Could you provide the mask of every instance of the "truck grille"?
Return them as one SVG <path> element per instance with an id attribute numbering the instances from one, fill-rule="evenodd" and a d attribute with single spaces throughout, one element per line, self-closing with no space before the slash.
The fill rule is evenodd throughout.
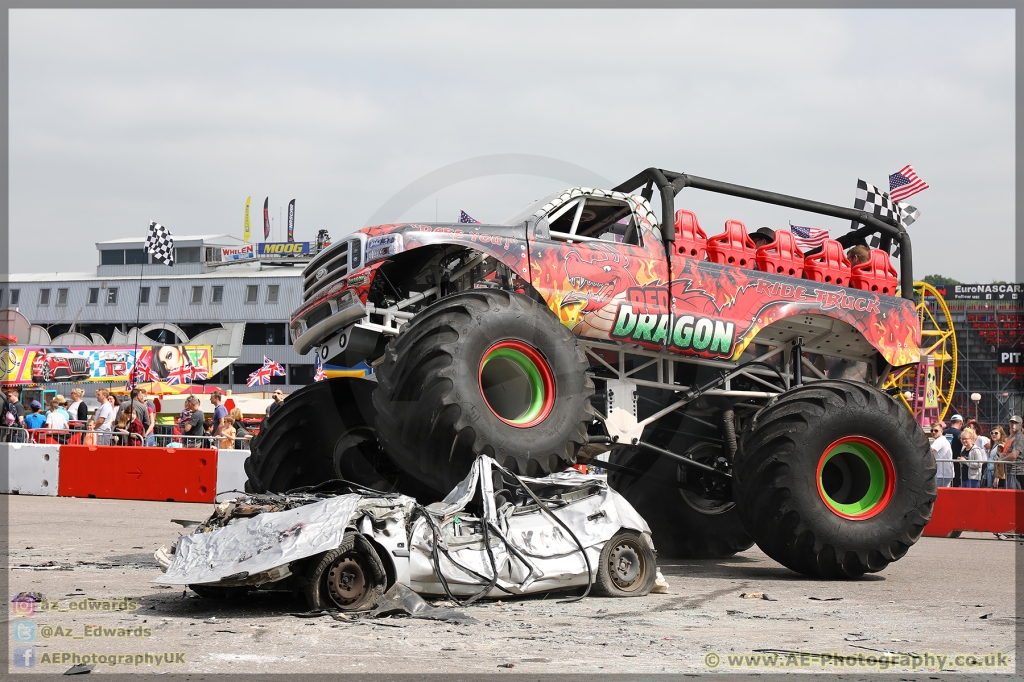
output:
<path id="1" fill-rule="evenodd" d="M 356 240 L 349 240 L 331 246 L 309 264 L 303 273 L 303 302 L 308 301 L 318 293 L 347 276 L 352 268 L 358 268 L 360 264 L 360 242 Z M 317 273 L 322 273 L 318 280 Z"/>

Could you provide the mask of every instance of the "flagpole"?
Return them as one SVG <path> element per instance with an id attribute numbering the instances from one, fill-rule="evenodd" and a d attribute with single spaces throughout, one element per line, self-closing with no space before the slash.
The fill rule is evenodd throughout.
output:
<path id="1" fill-rule="evenodd" d="M 138 354 L 139 343 L 141 308 L 141 291 L 144 275 L 144 268 L 148 253 L 144 244 L 142 249 L 143 253 L 142 263 L 140 265 L 140 276 L 137 294 L 137 315 L 135 341 L 133 353 L 133 362 L 128 381 L 129 385 L 129 391 L 134 387 L 137 376 Z"/>

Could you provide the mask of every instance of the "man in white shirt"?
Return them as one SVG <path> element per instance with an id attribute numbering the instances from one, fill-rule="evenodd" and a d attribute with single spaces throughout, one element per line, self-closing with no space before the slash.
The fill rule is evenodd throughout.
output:
<path id="1" fill-rule="evenodd" d="M 110 440 L 111 432 L 113 425 L 113 408 L 108 400 L 108 391 L 105 389 L 96 389 L 95 396 L 99 405 L 94 415 L 95 425 L 95 429 L 98 433 L 97 443 L 100 445 L 110 445 Z"/>
<path id="2" fill-rule="evenodd" d="M 930 430 L 931 436 L 933 439 L 931 446 L 931 452 L 936 460 L 952 460 L 952 449 L 950 443 L 944 435 L 942 430 L 938 424 L 933 424 Z M 950 461 L 942 462 L 937 462 L 936 482 L 937 487 L 948 487 L 954 476 L 953 464 Z"/>

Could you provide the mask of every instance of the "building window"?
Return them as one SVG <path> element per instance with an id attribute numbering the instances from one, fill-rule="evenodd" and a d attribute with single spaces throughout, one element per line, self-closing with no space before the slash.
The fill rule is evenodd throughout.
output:
<path id="1" fill-rule="evenodd" d="M 175 249 L 175 263 L 200 263 L 201 250 L 200 247 L 183 247 Z"/>
<path id="2" fill-rule="evenodd" d="M 0 306 L 2 306 L 3 296 L 3 291 L 4 290 L 0 289 Z"/>
<path id="3" fill-rule="evenodd" d="M 202 303 L 203 297 L 203 286 L 192 286 L 191 303 L 194 304 L 198 304 Z"/>
<path id="4" fill-rule="evenodd" d="M 58 289 L 56 305 L 61 306 L 67 306 L 68 288 L 60 288 Z"/>
<path id="5" fill-rule="evenodd" d="M 118 288 L 113 287 L 107 289 L 107 293 L 106 302 L 109 305 L 116 305 L 118 297 Z"/>
<path id="6" fill-rule="evenodd" d="M 169 301 L 169 287 L 159 287 L 158 294 L 158 304 L 167 304 Z"/>
<path id="7" fill-rule="evenodd" d="M 148 304 L 150 296 L 150 287 L 141 287 L 139 291 L 139 304 Z"/>
<path id="8" fill-rule="evenodd" d="M 245 303 L 258 303 L 258 285 L 247 285 L 246 292 Z"/>
<path id="9" fill-rule="evenodd" d="M 126 249 L 124 252 L 124 261 L 126 265 L 135 264 L 143 264 L 147 263 L 146 252 L 142 249 Z"/>
<path id="10" fill-rule="evenodd" d="M 40 306 L 48 306 L 50 302 L 50 288 L 45 288 L 40 290 L 39 303 Z"/>
<path id="11" fill-rule="evenodd" d="M 279 285 L 274 284 L 268 285 L 267 292 L 267 303 L 277 303 L 278 301 Z"/>
<path id="12" fill-rule="evenodd" d="M 313 378 L 315 373 L 315 369 L 314 365 L 298 364 L 288 364 L 289 379 L 289 383 L 293 385 L 306 385 L 314 383 Z"/>
<path id="13" fill-rule="evenodd" d="M 15 306 L 19 305 L 20 297 L 20 289 L 12 289 L 10 292 L 10 305 Z"/>
<path id="14" fill-rule="evenodd" d="M 243 335 L 243 345 L 255 346 L 272 345 L 287 345 L 287 328 L 285 323 L 246 323 Z"/>
<path id="15" fill-rule="evenodd" d="M 101 265 L 124 265 L 124 250 L 120 249 L 113 249 L 111 250 L 105 250 L 101 251 Z"/>
<path id="16" fill-rule="evenodd" d="M 220 247 L 206 247 L 206 262 L 217 262 L 221 261 L 221 252 Z"/>
<path id="17" fill-rule="evenodd" d="M 88 305 L 97 305 L 99 297 L 99 288 L 90 288 L 88 296 Z"/>
<path id="18" fill-rule="evenodd" d="M 222 303 L 223 299 L 223 286 L 212 286 L 212 292 L 211 303 Z"/>

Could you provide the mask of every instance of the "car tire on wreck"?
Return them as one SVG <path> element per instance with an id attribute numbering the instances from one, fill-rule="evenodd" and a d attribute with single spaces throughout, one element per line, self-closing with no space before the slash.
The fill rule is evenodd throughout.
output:
<path id="1" fill-rule="evenodd" d="M 337 549 L 315 556 L 308 562 L 304 577 L 303 588 L 307 603 L 311 610 L 337 609 L 345 611 L 365 610 L 377 602 L 387 587 L 386 570 L 372 545 L 360 533 L 348 532 Z"/>
<path id="2" fill-rule="evenodd" d="M 620 530 L 605 545 L 601 551 L 593 592 L 596 596 L 615 597 L 636 597 L 645 596 L 651 592 L 656 579 L 656 555 L 649 543 L 641 534 L 631 530 Z"/>
<path id="3" fill-rule="evenodd" d="M 422 310 L 389 345 L 377 373 L 378 387 L 373 395 L 378 439 L 399 467 L 442 496 L 461 481 L 478 455 L 487 454 L 514 472 L 539 477 L 573 463 L 578 449 L 587 442 L 587 426 L 592 420 L 591 397 L 594 385 L 586 374 L 587 362 L 572 333 L 542 304 L 524 296 L 499 290 L 477 289 L 446 297 Z"/>
<path id="4" fill-rule="evenodd" d="M 246 492 L 282 492 L 339 478 L 384 491 L 395 490 L 400 474 L 377 443 L 374 432 L 371 396 L 376 384 L 368 380 L 352 378 L 334 378 L 308 385 L 291 394 L 269 418 L 264 420 L 260 433 L 250 442 L 250 455 L 244 462 L 244 470 L 247 476 Z"/>
<path id="5" fill-rule="evenodd" d="M 921 536 L 936 498 L 936 465 L 923 432 L 906 409 L 880 390 L 864 384 L 831 380 L 811 383 L 786 392 L 758 412 L 743 437 L 735 468 L 734 492 L 745 524 L 764 553 L 795 571 L 817 578 L 851 578 L 884 569 L 890 562 L 900 559 Z"/>

